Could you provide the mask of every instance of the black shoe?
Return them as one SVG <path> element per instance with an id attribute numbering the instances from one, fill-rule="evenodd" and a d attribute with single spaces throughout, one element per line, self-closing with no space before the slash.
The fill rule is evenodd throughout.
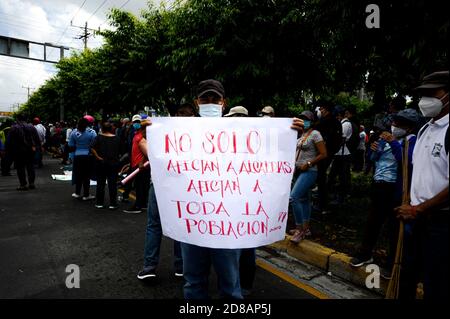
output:
<path id="1" fill-rule="evenodd" d="M 119 208 L 119 205 L 115 204 L 111 204 L 113 205 L 109 205 L 109 209 L 111 210 L 115 210 Z"/>
<path id="2" fill-rule="evenodd" d="M 174 274 L 175 276 L 176 277 L 183 277 L 184 275 L 182 270 L 180 271 L 179 269 L 177 272 L 176 270 Z"/>
<path id="3" fill-rule="evenodd" d="M 29 184 L 28 187 L 30 189 L 36 189 L 35 185 L 33 184 Z"/>
<path id="4" fill-rule="evenodd" d="M 373 260 L 372 256 L 364 256 L 361 255 L 353 257 L 350 261 L 350 265 L 353 267 L 360 267 L 364 265 L 365 264 L 369 264 L 373 262 Z"/>
<path id="5" fill-rule="evenodd" d="M 142 213 L 142 209 L 134 205 L 129 208 L 124 210 L 123 211 L 123 212 L 133 214 Z"/>
<path id="6" fill-rule="evenodd" d="M 137 276 L 138 279 L 143 280 L 150 278 L 154 278 L 156 277 L 156 273 L 154 269 L 146 270 L 144 269 L 140 271 Z"/>
<path id="7" fill-rule="evenodd" d="M 20 191 L 27 191 L 28 189 L 28 187 L 26 186 L 21 186 L 17 187 L 17 190 Z"/>

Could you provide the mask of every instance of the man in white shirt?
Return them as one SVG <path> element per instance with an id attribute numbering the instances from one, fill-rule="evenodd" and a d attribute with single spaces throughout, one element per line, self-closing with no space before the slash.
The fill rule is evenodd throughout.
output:
<path id="1" fill-rule="evenodd" d="M 43 147 L 46 141 L 45 139 L 46 133 L 46 128 L 41 124 L 40 119 L 36 117 L 36 118 L 33 119 L 33 126 L 35 127 L 39 137 L 40 143 L 39 147 L 36 148 L 36 164 L 37 164 L 39 168 L 43 167 Z"/>
<path id="2" fill-rule="evenodd" d="M 337 189 L 337 201 L 334 201 L 334 204 L 342 204 L 349 193 L 350 189 L 351 173 L 351 168 L 352 158 L 347 143 L 349 141 L 353 131 L 351 121 L 344 115 L 349 115 L 348 110 L 343 109 L 341 106 L 335 106 L 336 118 L 342 123 L 342 145 L 338 152 L 334 155 L 334 159 L 330 170 L 328 183 L 331 190 L 334 188 L 337 176 L 339 179 L 339 186 Z M 350 116 L 354 115 L 350 112 Z"/>
<path id="3" fill-rule="evenodd" d="M 431 119 L 419 132 L 413 154 L 413 171 L 411 185 L 410 204 L 401 206 L 396 209 L 398 217 L 407 220 L 424 219 L 426 224 L 425 229 L 423 250 L 424 282 L 424 298 L 448 300 L 448 290 L 449 286 L 448 267 L 449 247 L 448 243 L 449 209 L 449 135 L 448 131 L 449 125 L 449 71 L 442 71 L 433 73 L 424 77 L 422 85 L 417 88 L 422 97 L 419 103 L 419 107 L 423 115 Z"/>

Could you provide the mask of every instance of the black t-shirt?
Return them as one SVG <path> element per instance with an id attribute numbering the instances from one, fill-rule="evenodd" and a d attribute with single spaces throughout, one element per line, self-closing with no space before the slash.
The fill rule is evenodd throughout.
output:
<path id="1" fill-rule="evenodd" d="M 104 159 L 105 163 L 117 164 L 119 161 L 119 146 L 120 144 L 118 136 L 106 136 L 101 134 L 96 137 L 92 148 L 96 150 L 97 154 Z"/>
<path id="2" fill-rule="evenodd" d="M 328 154 L 330 158 L 339 150 L 343 143 L 342 132 L 342 125 L 334 116 L 329 118 L 322 118 L 315 128 L 320 132 L 325 142 Z"/>

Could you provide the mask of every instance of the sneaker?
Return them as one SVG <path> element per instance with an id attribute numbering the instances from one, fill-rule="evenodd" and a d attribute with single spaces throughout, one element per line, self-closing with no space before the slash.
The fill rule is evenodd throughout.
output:
<path id="1" fill-rule="evenodd" d="M 108 208 L 111 210 L 115 210 L 119 208 L 120 207 L 116 204 L 117 205 L 110 205 Z"/>
<path id="2" fill-rule="evenodd" d="M 96 204 L 95 207 L 95 208 L 99 209 L 103 209 L 104 207 L 104 205 L 100 205 Z"/>
<path id="3" fill-rule="evenodd" d="M 21 186 L 17 187 L 17 190 L 20 191 L 27 191 L 28 189 L 28 187 L 26 186 Z"/>
<path id="4" fill-rule="evenodd" d="M 175 271 L 174 275 L 176 276 L 174 277 L 183 277 L 183 275 L 184 275 L 182 271 Z"/>
<path id="5" fill-rule="evenodd" d="M 351 257 L 350 264 L 353 267 L 360 267 L 364 265 L 365 264 L 369 264 L 373 262 L 373 260 L 372 256 L 363 256 L 359 255 L 361 256 L 356 256 L 352 258 Z"/>
<path id="6" fill-rule="evenodd" d="M 155 278 L 156 276 L 155 270 L 154 269 L 146 270 L 144 269 L 140 271 L 137 276 L 138 279 L 143 280 L 149 278 Z"/>
<path id="7" fill-rule="evenodd" d="M 290 241 L 296 244 L 300 243 L 305 237 L 305 232 L 303 231 L 298 231 L 291 237 Z"/>
<path id="8" fill-rule="evenodd" d="M 72 198 L 78 199 L 82 196 L 75 193 L 74 192 L 71 196 L 72 196 Z"/>
<path id="9" fill-rule="evenodd" d="M 133 205 L 133 206 L 130 207 L 130 208 L 123 210 L 123 212 L 128 213 L 134 213 L 132 214 L 142 213 L 142 209 L 139 208 Z"/>
<path id="10" fill-rule="evenodd" d="M 82 200 L 85 201 L 87 201 L 95 199 L 95 196 L 91 195 L 87 196 L 88 197 L 84 196 L 83 196 Z"/>

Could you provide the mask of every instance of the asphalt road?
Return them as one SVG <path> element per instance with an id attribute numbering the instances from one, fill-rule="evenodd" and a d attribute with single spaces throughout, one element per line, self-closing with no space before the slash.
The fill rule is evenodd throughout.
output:
<path id="1" fill-rule="evenodd" d="M 119 298 L 182 299 L 183 279 L 174 278 L 172 266 L 172 244 L 170 239 L 164 238 L 162 243 L 161 258 L 157 279 L 148 283 L 142 283 L 135 276 L 142 266 L 145 229 L 146 225 L 146 213 L 138 214 L 128 214 L 121 212 L 125 205 L 116 211 L 94 209 L 94 202 L 84 202 L 70 198 L 74 190 L 69 182 L 55 181 L 51 179 L 51 174 L 62 174 L 59 160 L 46 157 L 44 161 L 44 168 L 37 169 L 36 190 L 17 192 L 18 181 L 13 169 L 13 176 L 7 177 L 0 176 L 0 298 Z M 263 269 L 258 268 L 253 293 L 249 299 L 281 299 L 314 298 L 313 296 Z M 65 267 L 70 264 L 77 264 L 80 268 L 80 288 L 68 289 L 65 284 L 68 274 Z M 215 274 L 212 270 L 210 289 L 212 296 L 217 298 Z M 91 187 L 91 194 L 95 194 L 95 187 Z"/>

